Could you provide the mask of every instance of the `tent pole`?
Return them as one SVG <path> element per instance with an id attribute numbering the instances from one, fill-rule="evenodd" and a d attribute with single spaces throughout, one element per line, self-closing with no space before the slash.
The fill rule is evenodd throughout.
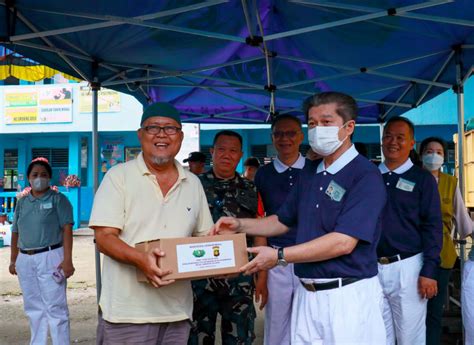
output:
<path id="1" fill-rule="evenodd" d="M 94 195 L 98 188 L 98 92 L 100 88 L 100 84 L 95 82 L 91 84 L 92 90 L 92 157 L 93 165 L 92 163 L 93 175 L 93 189 Z M 98 304 L 100 299 L 101 287 L 101 264 L 100 253 L 98 249 L 95 243 L 95 252 L 96 276 L 97 302 Z"/>
<path id="2" fill-rule="evenodd" d="M 465 197 L 464 168 L 464 89 L 462 72 L 461 49 L 456 50 L 456 85 L 454 89 L 457 96 L 458 125 L 458 181 L 460 190 L 463 197 Z M 459 240 L 460 248 L 460 255 L 461 287 L 462 285 L 462 274 L 464 269 L 465 255 L 465 248 L 466 240 Z M 462 328 L 462 337 L 464 340 L 464 328 Z"/>
<path id="3" fill-rule="evenodd" d="M 381 162 L 384 162 L 384 158 L 382 146 L 383 136 L 384 124 L 382 123 L 379 124 L 380 141 L 380 156 Z"/>

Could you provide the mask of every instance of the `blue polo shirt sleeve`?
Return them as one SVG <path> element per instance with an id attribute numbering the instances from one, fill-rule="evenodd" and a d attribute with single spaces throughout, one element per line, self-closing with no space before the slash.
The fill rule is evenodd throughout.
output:
<path id="1" fill-rule="evenodd" d="M 440 252 L 443 244 L 442 223 L 440 201 L 437 183 L 433 176 L 430 174 L 423 180 L 422 195 L 420 202 L 420 220 L 419 229 L 422 238 L 423 256 L 423 265 L 420 272 L 420 276 L 436 279 L 436 270 L 440 263 Z"/>
<path id="2" fill-rule="evenodd" d="M 386 202 L 386 190 L 383 183 L 383 179 L 379 171 L 374 169 L 361 175 L 360 179 L 352 185 L 344 202 L 344 205 L 337 219 L 334 232 L 342 233 L 366 242 L 371 243 L 377 242 L 380 234 L 377 231 L 377 224 L 379 221 L 380 215 Z"/>
<path id="3" fill-rule="evenodd" d="M 285 201 L 278 210 L 275 214 L 278 216 L 278 221 L 290 228 L 295 226 L 297 222 L 299 200 L 298 195 L 299 195 L 298 191 L 302 183 L 299 182 L 303 179 L 300 179 L 297 185 L 297 188 L 293 188 L 288 195 Z"/>

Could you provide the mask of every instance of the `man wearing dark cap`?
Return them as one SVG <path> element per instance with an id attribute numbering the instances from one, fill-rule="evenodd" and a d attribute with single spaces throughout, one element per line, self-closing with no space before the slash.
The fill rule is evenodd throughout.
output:
<path id="1" fill-rule="evenodd" d="M 184 159 L 182 163 L 188 163 L 189 165 L 189 170 L 193 173 L 197 175 L 201 174 L 205 172 L 205 166 L 206 158 L 205 154 L 198 151 L 193 152 L 189 153 L 188 158 Z"/>
<path id="2" fill-rule="evenodd" d="M 256 173 L 260 166 L 260 163 L 257 157 L 248 157 L 244 162 L 244 170 L 243 177 L 251 181 L 255 181 L 254 180 Z"/>
<path id="3" fill-rule="evenodd" d="M 166 237 L 184 237 L 205 235 L 213 224 L 203 188 L 197 177 L 184 169 L 174 158 L 180 149 L 183 137 L 179 112 L 172 106 L 165 103 L 155 103 L 144 111 L 138 133 L 142 151 L 135 160 L 116 165 L 107 172 L 96 194 L 89 225 L 94 230 L 98 248 L 104 254 L 102 288 L 99 305 L 102 311 L 103 327 L 98 327 L 98 339 L 103 334 L 103 344 L 187 344 L 192 314 L 193 300 L 190 282 L 168 280 L 165 276 L 171 272 L 161 270 L 156 260 L 166 254 L 158 249 L 148 253 L 141 253 L 134 248 L 135 243 Z M 139 283 L 136 278 L 136 270 L 143 271 L 149 283 Z"/>

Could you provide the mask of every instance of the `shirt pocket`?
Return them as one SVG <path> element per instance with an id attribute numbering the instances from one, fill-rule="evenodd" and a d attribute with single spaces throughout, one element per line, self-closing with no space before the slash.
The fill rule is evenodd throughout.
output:
<path id="1" fill-rule="evenodd" d="M 56 213 L 54 208 L 44 209 L 44 208 L 39 210 L 39 222 L 42 224 L 52 225 L 58 223 Z"/>
<path id="2" fill-rule="evenodd" d="M 343 200 L 339 201 L 335 201 L 330 199 L 329 197 L 325 197 L 321 203 L 321 219 L 324 232 L 332 232 L 335 228 L 338 218 L 343 208 Z"/>

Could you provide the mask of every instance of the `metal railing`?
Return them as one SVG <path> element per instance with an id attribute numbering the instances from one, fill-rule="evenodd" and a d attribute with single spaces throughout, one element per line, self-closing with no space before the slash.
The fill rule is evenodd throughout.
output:
<path id="1" fill-rule="evenodd" d="M 16 192 L 0 192 L 0 214 L 6 214 L 9 221 L 11 222 L 13 219 L 13 217 L 17 201 L 16 196 Z"/>

